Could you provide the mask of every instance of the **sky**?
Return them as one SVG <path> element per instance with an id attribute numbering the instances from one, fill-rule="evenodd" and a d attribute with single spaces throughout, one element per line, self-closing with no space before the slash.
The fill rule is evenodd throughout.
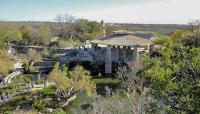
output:
<path id="1" fill-rule="evenodd" d="M 69 14 L 74 16 L 78 18 L 81 18 L 98 21 L 103 20 L 108 23 L 127 23 L 150 24 L 186 24 L 195 19 L 200 19 L 200 12 L 199 14 L 200 9 L 199 4 L 200 4 L 200 0 L 0 0 L 0 20 L 17 21 L 54 21 L 57 14 Z"/>

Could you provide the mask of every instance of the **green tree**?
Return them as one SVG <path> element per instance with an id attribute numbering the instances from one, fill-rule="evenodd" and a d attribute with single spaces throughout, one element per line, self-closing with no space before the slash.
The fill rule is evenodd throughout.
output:
<path id="1" fill-rule="evenodd" d="M 22 36 L 23 40 L 24 41 L 28 43 L 32 42 L 31 41 L 31 39 L 29 34 L 29 32 L 30 34 L 33 29 L 34 28 L 30 25 L 22 25 L 24 26 L 20 26 L 22 27 L 20 28 L 22 32 Z"/>
<path id="2" fill-rule="evenodd" d="M 59 66 L 58 62 L 54 67 L 54 68 L 51 72 L 48 77 L 48 79 L 51 83 L 52 81 L 57 84 L 56 85 L 56 86 L 58 90 L 63 91 L 68 91 L 68 89 L 69 89 L 71 85 L 71 81 L 67 75 L 66 76 L 67 72 L 66 71 L 62 71 L 59 67 Z"/>
<path id="3" fill-rule="evenodd" d="M 3 47 L 4 47 L 6 42 L 9 41 L 16 42 L 20 42 L 22 39 L 22 34 L 20 30 L 14 23 L 6 22 L 1 22 L 0 25 L 0 46 Z"/>
<path id="4" fill-rule="evenodd" d="M 70 77 L 71 77 L 72 82 L 72 86 L 74 90 L 74 91 L 79 92 L 86 92 L 88 96 L 92 95 L 93 92 L 94 94 L 96 87 L 95 89 L 95 85 L 91 79 L 91 77 L 89 71 L 84 70 L 84 68 L 80 66 L 76 66 L 73 70 L 69 72 Z"/>
<path id="5" fill-rule="evenodd" d="M 25 25 L 21 27 L 22 34 L 23 38 L 23 41 L 29 43 L 27 44 L 44 45 L 48 45 L 50 43 L 51 39 L 51 30 L 49 26 L 41 26 L 33 28 L 33 27 L 29 25 Z"/>
<path id="6" fill-rule="evenodd" d="M 58 62 L 55 66 L 55 67 L 49 75 L 48 78 L 49 81 L 52 82 L 56 83 L 56 86 L 59 91 L 65 99 L 67 99 L 72 95 L 76 94 L 78 92 L 84 92 L 89 95 L 91 95 L 95 90 L 95 84 L 91 81 L 91 77 L 89 73 L 89 72 L 84 70 L 83 67 L 79 66 L 75 67 L 73 70 L 68 73 L 66 67 L 61 70 L 59 67 L 59 66 Z"/>
<path id="7" fill-rule="evenodd" d="M 41 99 L 36 99 L 38 100 L 35 100 L 33 104 L 35 108 L 39 110 L 40 111 L 44 109 L 46 105 L 46 102 L 45 101 Z"/>
<path id="8" fill-rule="evenodd" d="M 39 27 L 39 32 L 41 33 L 42 37 L 42 41 L 44 45 L 48 45 L 50 42 L 52 37 L 51 32 L 51 31 L 50 27 L 46 26 L 43 26 Z"/>
<path id="9" fill-rule="evenodd" d="M 81 42 L 85 42 L 86 40 L 90 40 L 97 39 L 101 38 L 103 35 L 104 28 L 102 24 L 95 21 L 90 21 L 82 19 L 80 19 L 79 21 L 78 19 L 75 29 L 76 32 L 75 37 L 78 38 Z"/>
<path id="10" fill-rule="evenodd" d="M 160 53 L 155 57 L 149 58 L 145 60 L 143 69 L 140 73 L 140 75 L 144 78 L 146 87 L 151 88 L 152 93 L 159 101 L 162 100 L 167 101 L 163 103 L 166 105 L 166 109 L 168 105 L 172 111 L 176 110 L 176 113 L 180 112 L 184 112 L 189 114 L 192 113 L 199 113 L 200 111 L 200 107 L 199 109 L 200 102 L 196 99 L 200 98 L 198 94 L 200 91 L 199 87 L 200 77 L 200 71 L 199 73 L 200 65 L 200 48 L 198 47 L 189 46 L 185 46 L 181 43 L 186 39 L 181 39 L 182 36 L 178 33 L 178 35 L 171 35 L 173 36 L 167 38 L 167 40 L 162 40 L 162 42 L 160 42 L 162 48 L 157 49 L 157 53 Z M 171 43 L 172 40 L 175 43 Z"/>

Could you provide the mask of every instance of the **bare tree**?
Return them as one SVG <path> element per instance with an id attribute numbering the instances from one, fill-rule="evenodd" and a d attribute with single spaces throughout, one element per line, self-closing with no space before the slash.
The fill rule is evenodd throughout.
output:
<path id="1" fill-rule="evenodd" d="M 145 88 L 143 88 L 143 82 L 137 75 L 137 73 L 141 67 L 138 61 L 135 61 L 128 63 L 128 66 L 120 67 L 118 72 L 117 73 L 117 78 L 119 78 L 122 82 L 123 88 L 117 92 L 107 96 L 108 97 L 104 97 L 98 96 L 99 95 L 93 97 L 93 102 L 91 103 L 92 107 L 91 105 L 92 108 L 87 110 L 86 112 L 84 109 L 84 112 L 81 108 L 77 109 L 74 109 L 74 113 L 77 114 L 124 114 L 144 114 L 149 111 L 148 110 L 150 105 L 148 104 L 153 103 L 157 104 L 156 103 L 156 102 L 153 98 L 149 93 L 149 90 Z M 157 109 L 156 107 L 153 113 L 155 113 L 160 110 Z"/>
<path id="2" fill-rule="evenodd" d="M 186 44 L 189 45 L 197 46 L 197 48 L 200 44 L 200 20 L 195 20 L 191 21 L 188 25 L 190 26 L 188 26 L 188 30 L 190 33 L 189 38 L 186 39 Z"/>
<path id="3" fill-rule="evenodd" d="M 134 60 L 131 62 L 129 62 L 127 66 L 120 67 L 117 73 L 116 77 L 121 80 L 123 85 L 129 90 L 133 91 L 134 90 L 141 90 L 142 88 L 142 82 L 141 80 L 137 75 L 138 72 L 141 67 L 140 63 L 138 62 L 140 61 Z"/>
<path id="4" fill-rule="evenodd" d="M 58 14 L 55 19 L 59 24 L 60 28 L 60 36 L 64 38 L 71 38 L 72 37 L 71 33 L 73 29 L 73 22 L 75 21 L 75 17 L 71 15 L 67 14 L 64 15 Z"/>
<path id="5" fill-rule="evenodd" d="M 200 27 L 200 20 L 195 20 L 191 21 L 188 25 L 189 25 L 189 29 L 192 33 L 197 32 L 199 33 Z"/>

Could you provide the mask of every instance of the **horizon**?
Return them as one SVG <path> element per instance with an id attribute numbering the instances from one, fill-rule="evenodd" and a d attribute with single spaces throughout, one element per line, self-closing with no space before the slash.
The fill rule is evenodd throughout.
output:
<path id="1" fill-rule="evenodd" d="M 42 0 L 44 1 L 36 0 L 0 0 L 0 20 L 9 21 L 46 21 L 46 22 L 50 21 L 53 22 L 57 14 L 65 14 L 67 13 L 76 17 L 86 19 L 93 21 L 98 21 L 102 20 L 106 23 L 120 23 L 143 24 L 183 24 L 187 24 L 193 20 L 200 19 L 200 15 L 194 11 L 199 11 L 200 7 L 197 6 L 200 4 L 200 1 L 196 0 L 187 0 L 183 2 L 182 0 L 123 0 L 125 1 L 117 0 L 108 0 L 110 1 L 102 0 L 101 1 L 95 0 L 85 0 L 84 2 L 80 0 L 76 0 L 72 1 L 68 0 Z"/>
<path id="2" fill-rule="evenodd" d="M 160 23 L 162 24 L 156 23 L 150 23 L 152 24 L 146 23 L 130 23 L 116 22 L 111 23 L 113 22 L 104 22 L 104 24 L 126 24 L 141 25 L 182 25 L 180 26 L 188 25 L 188 23 L 184 24 L 179 24 L 173 23 L 175 24 L 166 23 L 164 24 Z M 10 20 L 4 20 L 0 19 L 0 22 L 25 22 L 29 23 L 27 22 L 33 23 L 31 22 L 36 23 L 60 23 L 57 21 L 53 21 L 55 20 L 51 21 L 47 20 L 48 21 L 43 20 L 45 21 L 35 20 L 20 21 Z M 97 21 L 99 20 L 93 20 L 91 21 L 94 21 L 99 22 L 104 20 Z M 87 19 L 85 19 L 90 21 L 92 20 Z M 82 19 L 81 17 L 80 19 Z"/>

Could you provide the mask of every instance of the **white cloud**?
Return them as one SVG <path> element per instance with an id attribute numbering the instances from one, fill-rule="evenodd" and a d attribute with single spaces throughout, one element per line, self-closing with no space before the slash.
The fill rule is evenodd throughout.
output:
<path id="1" fill-rule="evenodd" d="M 123 6 L 113 7 L 109 7 L 101 9 L 95 9 L 86 11 L 78 12 L 73 12 L 74 15 L 81 18 L 86 18 L 92 20 L 103 20 L 106 22 L 114 22 L 141 23 L 150 23 L 155 24 L 153 23 L 172 24 L 185 24 L 189 22 L 190 20 L 195 19 L 200 19 L 200 12 L 199 14 L 200 9 L 199 4 L 200 4 L 200 0 L 167 0 L 163 1 L 163 0 L 159 2 L 151 2 L 144 4 L 135 4 Z"/>

